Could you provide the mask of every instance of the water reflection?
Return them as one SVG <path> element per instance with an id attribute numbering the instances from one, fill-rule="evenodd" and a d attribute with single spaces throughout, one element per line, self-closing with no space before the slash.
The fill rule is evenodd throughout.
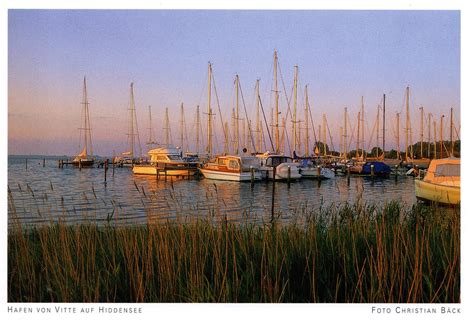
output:
<path id="1" fill-rule="evenodd" d="M 61 219 L 69 223 L 92 221 L 106 222 L 108 218 L 118 224 L 145 223 L 151 221 L 175 219 L 190 221 L 202 218 L 225 219 L 238 222 L 250 220 L 260 222 L 269 220 L 271 212 L 271 202 L 273 183 L 269 181 L 256 182 L 253 187 L 250 183 L 237 183 L 204 179 L 196 180 L 171 179 L 167 181 L 158 181 L 152 176 L 137 176 L 132 174 L 129 168 L 116 168 L 112 176 L 112 168 L 108 171 L 105 185 L 104 169 L 92 168 L 79 170 L 72 167 L 58 168 L 56 160 L 47 160 L 44 168 L 41 160 L 30 160 L 26 169 L 24 159 L 9 158 L 8 173 L 8 185 L 10 190 L 8 211 L 10 224 L 16 218 L 25 223 L 33 224 L 44 223 Z M 304 210 L 313 209 L 334 203 L 354 202 L 360 198 L 369 203 L 382 204 L 394 200 L 413 204 L 415 200 L 413 178 L 401 177 L 394 179 L 376 179 L 352 177 L 349 183 L 345 177 L 336 177 L 336 179 L 319 182 L 315 180 L 303 180 L 291 183 L 289 188 L 286 182 L 275 182 L 275 210 L 281 219 L 290 221 Z"/>

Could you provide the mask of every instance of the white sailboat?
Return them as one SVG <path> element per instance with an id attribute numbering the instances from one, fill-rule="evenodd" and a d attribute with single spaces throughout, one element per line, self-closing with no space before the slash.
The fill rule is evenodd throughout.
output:
<path id="1" fill-rule="evenodd" d="M 91 129 L 90 124 L 88 105 L 89 106 L 87 95 L 86 78 L 84 76 L 83 87 L 83 103 L 82 101 L 83 109 L 83 113 L 84 119 L 80 129 L 81 137 L 80 135 L 83 147 L 82 151 L 75 157 L 71 163 L 72 164 L 79 167 L 89 167 L 94 165 L 94 159 L 92 155 Z M 83 132 L 83 137 L 81 136 Z"/>

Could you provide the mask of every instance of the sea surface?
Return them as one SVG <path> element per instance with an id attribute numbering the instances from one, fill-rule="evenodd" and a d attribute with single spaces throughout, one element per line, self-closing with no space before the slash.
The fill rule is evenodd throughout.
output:
<path id="1" fill-rule="evenodd" d="M 25 225 L 37 225 L 60 221 L 66 223 L 97 222 L 102 224 L 109 223 L 117 225 L 126 224 L 143 224 L 168 220 L 191 221 L 201 218 L 224 219 L 236 222 L 268 222 L 271 216 L 273 183 L 264 181 L 253 184 L 202 179 L 157 181 L 155 177 L 133 175 L 130 168 L 109 168 L 106 176 L 103 168 L 84 168 L 80 170 L 70 165 L 59 169 L 57 159 L 46 157 L 44 166 L 42 157 L 29 158 L 9 156 L 8 161 L 8 207 L 9 225 L 19 222 Z M 332 208 L 346 203 L 359 202 L 381 206 L 394 200 L 410 206 L 416 202 L 414 187 L 414 178 L 404 176 L 373 180 L 363 177 L 351 177 L 348 183 L 346 176 L 338 176 L 334 179 L 321 181 L 305 179 L 288 184 L 284 182 L 275 182 L 274 214 L 279 220 L 291 222 L 311 211 L 321 208 Z"/>

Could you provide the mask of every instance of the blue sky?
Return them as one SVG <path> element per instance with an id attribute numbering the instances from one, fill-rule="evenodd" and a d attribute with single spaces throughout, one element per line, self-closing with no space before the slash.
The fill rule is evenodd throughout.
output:
<path id="1" fill-rule="evenodd" d="M 383 93 L 387 93 L 387 134 L 389 147 L 394 145 L 393 129 L 395 113 L 404 110 L 404 92 L 407 85 L 411 88 L 411 113 L 414 139 L 418 139 L 419 107 L 423 106 L 438 119 L 453 106 L 458 124 L 460 122 L 460 11 L 283 11 L 273 10 L 255 11 L 215 10 L 209 11 L 178 10 L 9 10 L 8 37 L 9 154 L 75 154 L 78 148 L 83 75 L 87 76 L 94 147 L 97 154 L 111 155 L 112 150 L 125 150 L 130 82 L 134 82 L 138 121 L 142 140 L 147 139 L 148 105 L 152 106 L 155 132 L 160 141 L 165 107 L 169 107 L 173 132 L 178 135 L 179 105 L 184 103 L 190 133 L 196 105 L 206 108 L 207 61 L 212 63 L 221 109 L 228 120 L 235 100 L 233 81 L 238 72 L 247 108 L 253 119 L 255 114 L 255 80 L 261 79 L 261 96 L 268 115 L 272 104 L 273 50 L 277 50 L 288 96 L 292 90 L 294 64 L 299 66 L 298 106 L 302 113 L 304 85 L 308 84 L 311 108 L 316 125 L 320 124 L 323 112 L 327 114 L 336 149 L 339 145 L 339 133 L 344 107 L 348 107 L 353 126 L 363 95 L 367 117 L 365 134 L 370 134 L 375 120 L 375 112 Z M 282 92 L 280 105 L 286 110 Z M 214 122 L 220 133 L 220 121 Z M 213 109 L 217 109 L 214 98 Z"/>

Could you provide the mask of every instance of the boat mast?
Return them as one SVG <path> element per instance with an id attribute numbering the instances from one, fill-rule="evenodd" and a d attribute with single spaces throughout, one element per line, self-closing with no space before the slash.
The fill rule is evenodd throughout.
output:
<path id="1" fill-rule="evenodd" d="M 407 85 L 406 92 L 406 121 L 405 136 L 405 161 L 409 162 L 408 161 L 408 146 L 409 144 L 408 137 L 410 125 L 408 124 L 410 123 L 409 118 L 409 88 Z"/>
<path id="2" fill-rule="evenodd" d="M 89 114 L 89 108 L 88 110 L 89 105 L 87 93 L 86 78 L 84 75 L 83 84 L 83 98 L 82 102 L 84 113 L 84 127 L 79 129 L 84 131 L 84 146 L 83 151 L 85 148 L 86 156 L 93 155 L 91 137 L 91 132 Z"/>
<path id="3" fill-rule="evenodd" d="M 347 107 L 345 107 L 344 114 L 344 159 L 347 160 Z"/>
<path id="4" fill-rule="evenodd" d="M 293 137 L 293 152 L 297 152 L 297 90 L 298 70 L 298 65 L 294 66 L 294 88 L 293 109 L 293 121 L 292 125 Z"/>
<path id="5" fill-rule="evenodd" d="M 280 153 L 280 147 L 279 128 L 279 123 L 278 98 L 278 84 L 277 71 L 278 59 L 276 49 L 274 52 L 274 82 L 275 102 L 275 131 L 276 149 L 276 153 Z"/>
<path id="6" fill-rule="evenodd" d="M 420 151 L 420 158 L 423 159 L 423 147 L 424 133 L 423 135 L 424 126 L 423 121 L 424 123 L 424 108 L 422 107 L 420 107 L 421 115 L 421 121 L 420 125 L 421 131 Z"/>
<path id="7" fill-rule="evenodd" d="M 437 128 L 436 124 L 436 120 L 433 121 L 434 137 L 434 159 L 436 159 L 437 155 L 437 134 L 436 132 Z"/>
<path id="8" fill-rule="evenodd" d="M 320 150 L 321 144 L 321 137 L 322 139 L 321 132 L 321 125 L 318 125 L 318 139 L 317 144 L 318 142 L 318 150 L 320 155 L 321 153 L 321 148 Z"/>
<path id="9" fill-rule="evenodd" d="M 387 95 L 383 94 L 383 127 L 382 131 L 383 135 L 382 152 L 383 151 L 382 155 L 384 156 L 385 152 L 385 110 L 386 106 L 385 105 L 386 100 L 386 96 Z"/>
<path id="10" fill-rule="evenodd" d="M 165 112 L 165 125 L 164 129 L 165 133 L 165 141 L 166 147 L 169 147 L 170 143 L 170 139 L 169 135 L 170 133 L 169 124 L 168 107 L 166 107 Z"/>
<path id="11" fill-rule="evenodd" d="M 359 141 L 360 137 L 360 112 L 359 110 L 357 117 L 357 134 L 356 151 L 356 158 L 358 161 L 359 157 L 359 153 L 360 143 Z"/>
<path id="12" fill-rule="evenodd" d="M 240 144 L 239 137 L 240 137 L 239 130 L 240 125 L 239 124 L 239 77 L 237 73 L 236 76 L 235 80 L 236 100 L 236 113 L 235 120 L 236 140 L 235 138 L 236 143 L 235 154 L 239 154 L 239 148 Z"/>
<path id="13" fill-rule="evenodd" d="M 196 112 L 196 153 L 200 154 L 200 126 L 200 118 L 199 105 L 197 105 Z"/>
<path id="14" fill-rule="evenodd" d="M 225 138 L 224 154 L 226 154 L 226 156 L 229 152 L 229 142 L 228 140 L 229 136 L 228 122 L 225 122 L 224 126 Z"/>
<path id="15" fill-rule="evenodd" d="M 361 120 L 362 126 L 361 133 L 362 151 L 362 160 L 365 160 L 365 149 L 364 132 L 364 121 L 365 123 L 364 116 L 364 98 L 362 95 L 361 102 Z"/>
<path id="16" fill-rule="evenodd" d="M 210 61 L 208 64 L 208 120 L 207 145 L 207 153 L 209 157 L 212 155 L 213 148 L 212 147 L 212 119 L 211 98 L 211 79 L 212 69 Z"/>
<path id="17" fill-rule="evenodd" d="M 397 159 L 399 160 L 401 159 L 400 148 L 400 113 L 397 113 L 396 116 L 396 131 L 397 149 Z"/>
<path id="18" fill-rule="evenodd" d="M 343 133 L 344 135 L 343 129 L 344 129 L 341 125 L 340 130 L 340 139 L 339 152 L 340 150 L 339 154 L 340 156 L 343 155 L 344 149 L 344 138 Z"/>
<path id="19" fill-rule="evenodd" d="M 378 104 L 377 111 L 376 128 L 376 156 L 378 159 L 379 155 L 379 119 L 380 111 L 380 107 Z"/>
<path id="20" fill-rule="evenodd" d="M 432 115 L 430 112 L 428 115 L 428 158 L 431 158 L 431 119 Z"/>
<path id="21" fill-rule="evenodd" d="M 129 131 L 130 129 L 128 136 L 129 138 L 130 150 L 131 157 L 135 157 L 135 135 L 137 138 L 138 145 L 139 151 L 139 155 L 141 158 L 142 154 L 141 147 L 136 116 L 136 112 L 134 98 L 133 85 L 133 81 L 130 86 L 130 117 L 131 123 L 130 121 Z"/>
<path id="22" fill-rule="evenodd" d="M 257 79 L 256 84 L 256 94 L 257 100 L 256 119 L 256 126 L 257 142 L 257 146 L 256 150 L 257 152 L 261 152 L 262 148 L 262 137 L 260 125 L 260 107 L 259 96 L 260 98 L 259 89 L 259 85 L 260 81 L 261 80 Z"/>
<path id="23" fill-rule="evenodd" d="M 233 139 L 233 148 L 234 154 L 238 154 L 237 139 L 237 134 L 238 132 L 236 128 L 236 123 L 235 108 L 233 108 L 232 111 L 232 129 L 234 134 Z"/>
<path id="24" fill-rule="evenodd" d="M 450 138 L 451 150 L 450 154 L 452 158 L 454 155 L 454 150 L 453 133 L 453 109 L 451 106 L 450 123 Z"/>
<path id="25" fill-rule="evenodd" d="M 154 138 L 154 136 L 152 122 L 151 106 L 149 105 L 148 109 L 149 111 L 149 126 L 148 128 L 149 132 L 149 136 L 148 140 L 146 144 L 148 146 L 152 146 L 150 145 L 156 144 L 156 142 Z"/>
<path id="26" fill-rule="evenodd" d="M 326 114 L 323 114 L 323 140 L 324 156 L 327 156 L 327 152 L 326 148 L 327 138 L 326 133 L 327 125 Z"/>
<path id="27" fill-rule="evenodd" d="M 443 138 L 443 120 L 445 116 L 444 117 L 444 113 L 441 117 L 440 124 L 440 157 L 442 160 L 443 156 L 443 145 L 444 147 Z"/>
<path id="28" fill-rule="evenodd" d="M 180 122 L 181 126 L 180 133 L 180 143 L 181 149 L 183 152 L 184 148 L 184 105 L 185 104 L 181 103 L 181 118 Z"/>
<path id="29" fill-rule="evenodd" d="M 305 85 L 305 156 L 308 157 L 309 155 L 309 113 L 308 96 L 307 85 Z"/>

